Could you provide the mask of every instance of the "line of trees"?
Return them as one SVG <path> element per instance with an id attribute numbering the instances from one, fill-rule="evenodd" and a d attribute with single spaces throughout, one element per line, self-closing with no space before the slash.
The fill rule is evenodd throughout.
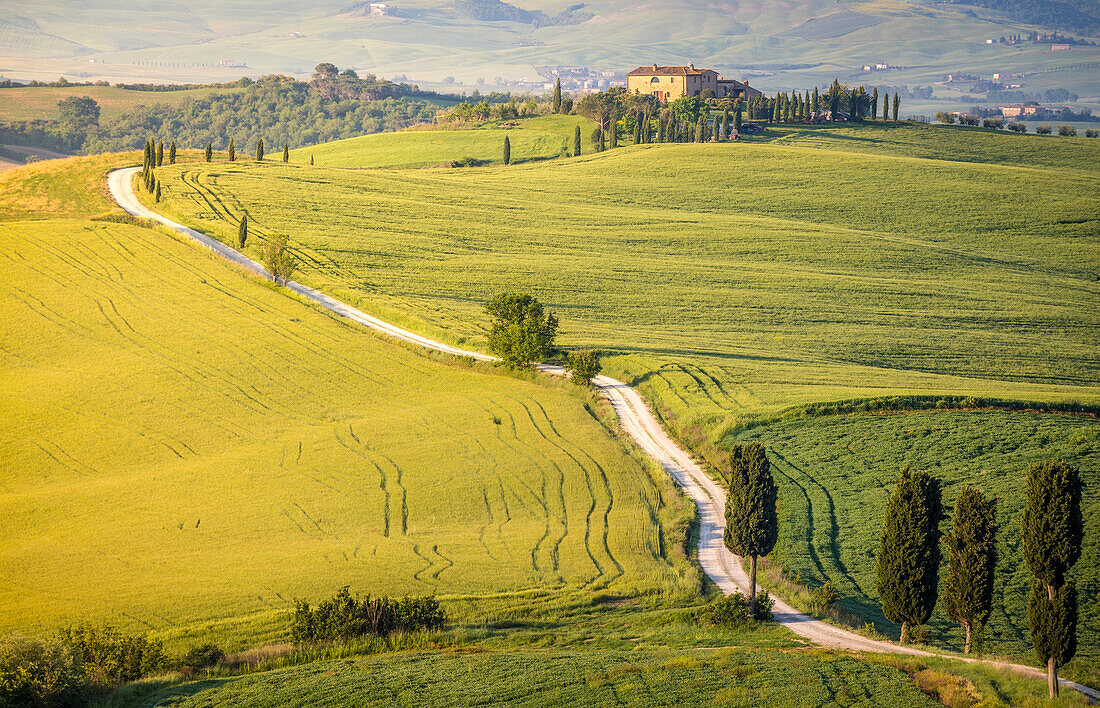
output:
<path id="1" fill-rule="evenodd" d="M 849 120 L 862 121 L 866 119 L 897 122 L 900 108 L 900 94 L 895 92 L 892 98 L 888 92 L 884 92 L 880 100 L 878 87 L 874 87 L 871 93 L 867 92 L 864 86 L 850 87 L 835 80 L 824 92 L 817 89 L 803 91 L 782 92 L 773 97 L 760 96 L 749 101 L 747 109 L 750 120 L 763 120 L 775 123 L 798 123 Z"/>
<path id="2" fill-rule="evenodd" d="M 1026 501 L 1021 520 L 1021 537 L 1024 560 L 1035 578 L 1028 601 L 1028 620 L 1032 642 L 1039 659 L 1047 666 L 1050 696 L 1058 695 L 1057 671 L 1076 653 L 1077 597 L 1075 585 L 1065 578 L 1080 556 L 1083 538 L 1081 502 L 1082 486 L 1078 469 L 1064 462 L 1051 461 L 1033 464 L 1027 471 Z M 912 472 L 906 465 L 889 498 L 877 559 L 877 588 L 886 617 L 901 624 L 901 642 L 907 642 L 913 629 L 927 622 L 937 602 L 943 513 L 939 480 L 925 471 Z M 992 610 L 996 562 L 997 500 L 985 496 L 979 489 L 964 486 L 956 501 L 951 528 L 942 538 L 948 553 L 947 574 L 940 599 L 947 614 L 965 629 L 964 652 L 970 652 Z"/>

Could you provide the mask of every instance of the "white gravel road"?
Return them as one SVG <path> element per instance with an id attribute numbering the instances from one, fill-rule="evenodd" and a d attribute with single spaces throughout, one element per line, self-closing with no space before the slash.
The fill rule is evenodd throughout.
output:
<path id="1" fill-rule="evenodd" d="M 613 406 L 626 433 L 669 474 L 695 503 L 700 520 L 698 557 L 704 572 L 724 593 L 747 592 L 749 580 L 739 558 L 726 549 L 723 542 L 725 491 L 705 473 L 694 460 L 671 439 L 637 391 L 623 382 L 601 375 L 593 381 Z M 890 642 L 873 640 L 799 612 L 773 595 L 775 620 L 806 640 L 831 649 L 930 656 L 934 654 Z M 216 252 L 229 261 L 251 272 L 270 278 L 263 266 L 209 236 L 157 214 L 140 203 L 133 190 L 133 177 L 141 168 L 117 169 L 108 175 L 108 184 L 111 195 L 124 210 L 135 216 L 154 220 Z M 385 322 L 316 290 L 289 280 L 287 288 L 333 312 L 387 335 L 434 350 L 484 361 L 496 361 L 495 357 L 442 343 Z M 1017 672 L 1045 678 L 1045 672 L 1030 666 L 986 662 Z M 1080 691 L 1094 701 L 1100 700 L 1100 692 L 1062 679 L 1062 685 Z M 539 365 L 544 372 L 565 375 L 561 366 Z"/>

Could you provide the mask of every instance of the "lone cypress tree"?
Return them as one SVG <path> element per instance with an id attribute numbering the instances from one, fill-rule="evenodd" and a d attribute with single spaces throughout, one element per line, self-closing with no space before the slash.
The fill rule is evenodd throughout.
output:
<path id="1" fill-rule="evenodd" d="M 511 160 L 510 149 L 510 142 L 507 134 L 504 138 L 503 149 L 503 165 L 509 165 Z"/>
<path id="2" fill-rule="evenodd" d="M 282 160 L 285 164 L 289 162 L 289 153 L 288 144 L 284 142 L 284 146 L 282 154 Z"/>
<path id="3" fill-rule="evenodd" d="M 896 91 L 893 97 L 892 112 L 892 116 L 893 122 L 897 122 L 899 116 L 900 96 Z"/>
<path id="4" fill-rule="evenodd" d="M 204 152 L 205 161 L 209 163 L 212 159 L 212 143 L 208 143 Z"/>
<path id="5" fill-rule="evenodd" d="M 155 180 L 155 202 L 159 203 L 161 200 L 161 184 L 159 180 Z"/>
<path id="6" fill-rule="evenodd" d="M 239 222 L 238 235 L 238 246 L 239 250 L 243 250 L 248 237 L 248 226 L 247 224 L 248 220 L 247 213 L 241 215 L 242 216 Z"/>
<path id="7" fill-rule="evenodd" d="M 994 574 L 997 560 L 996 537 L 996 499 L 988 499 L 977 489 L 967 486 L 962 489 L 956 502 L 951 530 L 943 537 L 948 551 L 948 566 L 942 598 L 946 613 L 965 629 L 964 653 L 971 653 L 973 631 L 984 625 L 991 611 Z"/>
<path id="8" fill-rule="evenodd" d="M 574 156 L 579 156 L 582 152 L 581 129 L 579 124 L 575 126 L 574 137 Z"/>
<path id="9" fill-rule="evenodd" d="M 164 148 L 163 141 L 160 141 L 157 146 L 156 153 L 156 167 L 162 166 L 164 157 Z"/>
<path id="10" fill-rule="evenodd" d="M 635 145 L 641 144 L 642 137 L 641 136 L 641 121 L 636 119 L 635 122 L 634 133 L 634 137 L 633 141 Z"/>
<path id="11" fill-rule="evenodd" d="M 1032 465 L 1027 472 L 1026 501 L 1021 520 L 1021 538 L 1025 562 L 1036 579 L 1029 600 L 1028 616 L 1033 644 L 1039 657 L 1048 666 L 1048 686 L 1051 697 L 1058 696 L 1057 669 L 1072 658 L 1076 650 L 1076 588 L 1070 583 L 1065 583 L 1065 576 L 1080 557 L 1083 537 L 1083 521 L 1081 505 L 1082 485 L 1079 470 L 1063 461 L 1048 461 Z"/>
<path id="12" fill-rule="evenodd" d="M 235 143 L 233 138 L 231 138 L 228 148 L 228 158 L 230 162 L 235 161 Z"/>
<path id="13" fill-rule="evenodd" d="M 776 506 L 777 489 L 770 472 L 770 465 L 764 447 L 757 443 L 735 446 L 730 455 L 730 476 L 725 513 L 726 523 L 724 542 L 727 548 L 735 554 L 750 558 L 750 581 L 749 616 L 755 618 L 757 560 L 758 556 L 767 556 L 773 549 L 778 535 L 778 522 Z"/>
<path id="14" fill-rule="evenodd" d="M 556 114 L 561 113 L 562 103 L 561 82 L 559 77 L 556 82 L 553 93 L 552 106 L 552 111 Z"/>
<path id="15" fill-rule="evenodd" d="M 309 163 L 312 167 L 315 163 L 314 162 L 314 157 L 312 153 L 310 157 L 310 163 Z"/>
<path id="16" fill-rule="evenodd" d="M 259 139 L 257 143 L 256 152 L 256 160 L 261 162 L 264 158 L 264 143 L 262 139 Z"/>
<path id="17" fill-rule="evenodd" d="M 887 502 L 885 522 L 877 559 L 877 586 L 884 614 L 892 621 L 901 623 L 901 643 L 907 642 L 909 626 L 926 623 L 936 604 L 938 570 L 940 561 L 939 524 L 942 514 L 939 480 L 924 472 L 911 473 L 907 464 Z"/>
<path id="18" fill-rule="evenodd" d="M 175 164 L 177 150 L 175 141 L 172 141 L 169 150 L 169 164 Z"/>
<path id="19" fill-rule="evenodd" d="M 874 87 L 872 94 L 871 103 L 871 120 L 877 120 L 878 116 L 878 109 L 879 97 L 878 88 Z"/>

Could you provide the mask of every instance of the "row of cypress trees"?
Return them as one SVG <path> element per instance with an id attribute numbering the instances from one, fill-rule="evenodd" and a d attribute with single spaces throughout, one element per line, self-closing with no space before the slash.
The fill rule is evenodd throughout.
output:
<path id="1" fill-rule="evenodd" d="M 731 134 L 731 128 L 741 131 L 743 116 L 741 101 L 734 105 L 732 114 L 728 108 L 711 120 L 701 117 L 694 123 L 682 121 L 674 115 L 669 115 L 667 119 L 653 118 L 649 113 L 639 114 L 634 117 L 633 144 L 707 142 L 713 139 L 719 141 L 727 139 Z M 617 117 L 612 116 L 603 121 L 609 125 L 606 129 L 598 128 L 594 129 L 592 135 L 592 144 L 597 152 L 605 151 L 608 141 L 611 148 L 618 147 Z M 578 125 L 574 154 L 580 154 L 579 145 L 579 134 L 580 130 Z"/>
<path id="2" fill-rule="evenodd" d="M 941 538 L 940 527 L 944 517 L 939 480 L 925 471 L 912 472 L 906 464 L 888 500 L 876 567 L 877 587 L 885 616 L 901 625 L 901 642 L 907 642 L 911 628 L 926 623 L 940 598 L 948 615 L 966 631 L 964 652 L 969 654 L 992 610 L 997 559 L 997 501 L 971 486 L 964 486 L 957 497 L 951 527 Z M 1032 643 L 1039 658 L 1047 667 L 1049 694 L 1058 696 L 1057 668 L 1064 665 L 1076 654 L 1077 589 L 1066 577 L 1081 555 L 1083 539 L 1082 486 L 1079 470 L 1061 460 L 1036 463 L 1028 469 L 1020 533 L 1024 562 L 1035 577 L 1028 601 L 1028 621 Z M 749 617 L 756 617 L 756 559 L 773 551 L 778 535 L 777 492 L 764 446 L 755 443 L 734 447 L 729 458 L 729 487 L 726 501 L 724 543 L 733 552 L 750 560 Z M 940 593 L 941 539 L 948 552 L 947 573 Z"/>
<path id="3" fill-rule="evenodd" d="M 255 159 L 258 161 L 263 161 L 265 154 L 265 145 L 263 139 L 259 139 L 256 144 Z M 227 156 L 229 161 L 232 162 L 236 160 L 236 148 L 234 139 L 231 137 L 227 149 Z M 208 142 L 204 149 L 204 160 L 210 163 L 213 159 L 214 151 L 212 143 Z M 289 162 L 289 146 L 285 142 L 282 151 L 282 160 L 285 164 Z M 172 154 L 174 157 L 175 151 L 174 144 L 173 142 Z M 312 154 L 310 164 L 314 164 Z"/>
<path id="4" fill-rule="evenodd" d="M 839 111 L 846 109 L 852 120 L 861 121 L 868 116 L 873 120 L 879 120 L 879 95 L 877 86 L 871 94 L 867 94 L 863 85 L 851 90 L 834 80 L 833 85 L 823 94 L 815 87 L 812 92 L 782 92 L 771 98 L 763 96 L 752 99 L 747 103 L 750 120 L 765 120 L 775 123 L 799 123 L 807 121 L 811 113 L 829 110 L 836 121 Z M 888 92 L 881 97 L 881 121 L 892 120 L 897 122 L 900 108 L 900 95 L 894 94 L 892 106 Z"/>
<path id="5" fill-rule="evenodd" d="M 964 487 L 957 498 L 951 528 L 941 539 L 948 552 L 947 574 L 941 596 L 938 589 L 941 537 L 939 528 L 943 517 L 939 479 L 924 471 L 911 472 L 906 466 L 888 501 L 877 561 L 877 585 L 884 614 L 892 621 L 902 623 L 901 640 L 904 644 L 912 627 L 926 623 L 940 598 L 947 614 L 964 628 L 966 635 L 964 651 L 970 653 L 975 632 L 979 635 L 992 610 L 996 563 L 997 501 L 971 486 Z M 1026 501 L 1021 520 L 1021 543 L 1025 563 L 1035 577 L 1028 601 L 1028 620 L 1032 643 L 1039 658 L 1047 667 L 1050 696 L 1058 696 L 1057 670 L 1076 654 L 1077 587 L 1065 577 L 1081 555 L 1083 536 L 1080 470 L 1060 460 L 1033 464 L 1027 471 Z"/>

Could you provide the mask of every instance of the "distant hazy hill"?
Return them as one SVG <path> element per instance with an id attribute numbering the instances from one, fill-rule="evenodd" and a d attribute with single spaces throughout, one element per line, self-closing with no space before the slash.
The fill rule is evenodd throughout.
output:
<path id="1" fill-rule="evenodd" d="M 495 78 L 537 80 L 536 66 L 581 65 L 600 71 L 625 71 L 649 63 L 696 63 L 733 76 L 749 77 L 765 88 L 791 88 L 828 83 L 833 77 L 877 84 L 929 85 L 951 71 L 1023 73 L 1100 61 L 1100 50 L 1075 46 L 1069 51 L 986 43 L 988 39 L 1052 28 L 1094 40 L 1100 31 L 1095 0 L 966 0 L 970 3 L 886 0 L 792 0 L 783 4 L 753 0 L 592 0 L 579 5 L 571 0 L 392 0 L 385 16 L 372 15 L 364 3 L 332 0 L 295 5 L 278 0 L 240 0 L 231 6 L 196 0 L 150 4 L 137 12 L 124 0 L 103 0 L 75 4 L 67 0 L 41 0 L 32 6 L 13 0 L 0 0 L 0 69 L 12 77 L 38 70 L 38 78 L 55 78 L 60 69 L 83 77 L 140 80 L 222 80 L 271 72 L 307 74 L 322 60 L 386 76 L 406 76 L 422 85 L 451 75 L 469 87 L 479 78 L 491 88 Z M 1057 81 L 1082 96 L 1100 96 L 1100 80 L 1063 73 Z M 891 68 L 887 74 L 861 75 L 861 66 L 885 61 Z M 67 63 L 40 61 L 46 57 L 67 57 Z"/>

